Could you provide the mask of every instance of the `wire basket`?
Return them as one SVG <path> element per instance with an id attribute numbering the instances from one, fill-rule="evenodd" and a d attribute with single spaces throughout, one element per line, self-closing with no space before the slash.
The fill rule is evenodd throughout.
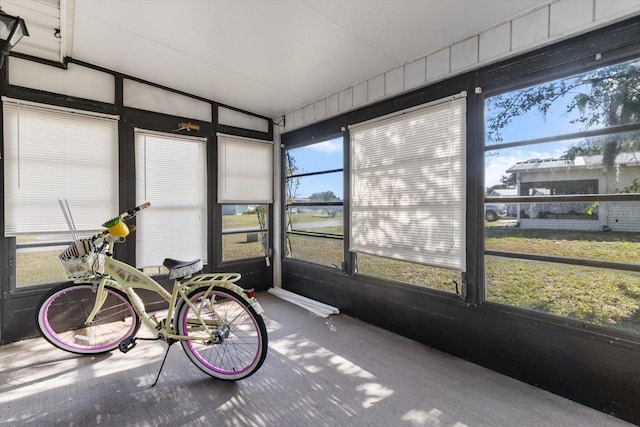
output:
<path id="1" fill-rule="evenodd" d="M 68 278 L 73 279 L 92 276 L 103 270 L 105 257 L 103 253 L 96 253 L 94 245 L 91 239 L 79 239 L 70 244 L 68 248 L 63 251 L 58 257 L 65 268 Z"/>

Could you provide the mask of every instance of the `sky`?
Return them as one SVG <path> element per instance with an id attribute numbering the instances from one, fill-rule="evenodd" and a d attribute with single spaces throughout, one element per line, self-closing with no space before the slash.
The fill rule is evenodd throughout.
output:
<path id="1" fill-rule="evenodd" d="M 546 143 L 507 149 L 489 151 L 485 153 L 485 187 L 500 184 L 500 179 L 503 175 L 507 175 L 506 170 L 518 162 L 536 158 L 557 158 L 563 155 L 569 147 L 578 141 Z M 304 173 L 343 168 L 343 149 L 342 138 L 338 138 L 288 151 L 295 158 L 295 163 L 298 168 L 297 173 Z M 567 132 L 566 117 L 562 120 L 554 119 L 543 119 L 535 117 L 523 117 L 514 121 L 512 125 L 506 128 L 503 135 L 505 142 L 534 138 Z M 300 185 L 296 197 L 301 198 L 307 198 L 316 192 L 333 191 L 339 198 L 343 200 L 343 177 L 341 173 L 330 174 L 299 178 Z M 537 115 L 533 112 L 531 116 Z"/>
<path id="2" fill-rule="evenodd" d="M 559 158 L 573 145 L 577 144 L 581 140 L 572 140 L 560 142 L 543 143 L 497 150 L 485 151 L 485 188 L 500 184 L 500 178 L 509 174 L 505 171 L 518 162 L 534 159 L 540 159 Z M 577 127 L 569 124 L 567 118 L 558 116 L 542 118 L 536 111 L 515 120 L 511 125 L 504 129 L 503 136 L 505 142 L 511 142 L 563 134 L 580 131 Z"/>
<path id="3" fill-rule="evenodd" d="M 299 148 L 288 150 L 289 154 L 295 159 L 295 164 L 297 168 L 296 174 L 339 169 L 343 168 L 343 137 L 325 141 Z M 298 198 L 307 198 L 315 193 L 331 191 L 339 198 L 343 199 L 343 173 L 333 173 L 329 174 L 298 178 L 300 184 L 296 196 Z"/>
<path id="4" fill-rule="evenodd" d="M 546 115 L 534 109 L 514 119 L 502 129 L 503 142 L 512 142 L 585 131 L 604 127 L 606 124 L 595 124 L 586 128 L 584 124 L 570 122 L 582 116 L 590 118 L 593 113 L 602 109 L 606 105 L 587 106 L 581 111 L 570 104 L 580 94 L 588 95 L 593 93 L 593 82 L 605 83 L 599 86 L 600 93 L 606 95 L 607 91 L 602 91 L 603 86 L 613 90 L 620 88 L 631 88 L 623 84 L 634 84 L 634 76 L 640 67 L 640 61 L 633 59 L 624 63 L 616 64 L 544 84 L 563 82 L 570 88 L 569 92 L 555 100 Z M 509 149 L 489 151 L 485 153 L 485 187 L 489 187 L 500 183 L 500 176 L 507 175 L 504 171 L 517 162 L 532 159 L 559 158 L 572 146 L 581 143 L 584 138 L 578 140 L 538 144 Z M 485 115 L 488 119 L 497 112 L 491 108 L 494 101 L 501 98 L 506 99 L 519 94 L 524 95 L 527 87 L 513 92 L 490 98 L 485 101 Z M 637 95 L 637 88 L 627 95 L 626 101 Z M 583 83 L 578 86 L 572 87 L 575 83 Z"/>
<path id="5" fill-rule="evenodd" d="M 518 162 L 531 159 L 557 158 L 563 155 L 569 147 L 578 141 L 567 141 L 569 142 L 546 143 L 514 148 L 490 151 L 485 153 L 485 187 L 500 184 L 500 179 L 503 175 L 507 175 L 506 170 Z M 297 173 L 312 172 L 342 168 L 343 155 L 342 138 L 338 138 L 288 151 L 294 158 L 298 169 Z M 503 135 L 505 142 L 534 138 L 567 132 L 567 118 L 544 119 L 536 117 L 537 113 L 532 113 L 530 117 L 522 117 L 514 121 L 512 125 L 506 128 Z M 312 177 L 300 178 L 297 197 L 307 198 L 314 193 L 329 191 L 333 191 L 339 198 L 343 199 L 342 174 L 337 173 Z"/>
<path id="6" fill-rule="evenodd" d="M 578 93 L 590 93 L 591 86 L 586 84 L 575 88 L 564 96 L 557 99 L 545 115 L 534 109 L 513 119 L 501 129 L 502 143 L 513 142 L 566 134 L 587 130 L 583 124 L 570 122 L 581 115 L 576 109 L 568 112 L 568 106 Z M 500 184 L 500 178 L 506 175 L 509 168 L 519 162 L 534 159 L 560 158 L 570 147 L 582 142 L 584 138 L 579 139 L 529 145 L 485 152 L 485 188 Z M 298 173 L 343 168 L 343 148 L 342 137 L 295 149 L 289 151 L 295 157 Z M 338 197 L 343 198 L 341 173 L 320 176 L 301 178 L 297 197 L 308 197 L 315 192 L 333 191 Z M 485 103 L 485 115 L 488 119 L 496 112 L 492 105 L 497 99 L 513 96 L 521 90 L 487 99 Z M 628 61 L 632 66 L 639 66 L 637 61 Z M 584 74 L 588 79 L 592 78 L 589 72 Z M 588 129 L 594 129 L 599 126 L 593 126 Z M 488 145 L 496 143 L 489 141 Z M 571 78 L 565 81 L 570 82 Z"/>
<path id="7" fill-rule="evenodd" d="M 485 154 L 485 187 L 500 184 L 500 177 L 507 175 L 506 170 L 518 162 L 532 159 L 559 158 L 573 145 L 580 141 L 577 140 L 537 144 L 527 146 L 488 151 Z M 288 151 L 294 158 L 298 169 L 297 173 L 312 172 L 343 168 L 343 155 L 342 138 L 339 138 Z M 518 118 L 503 131 L 504 142 L 509 142 L 577 131 L 575 127 L 568 124 L 567 117 L 541 118 L 537 112 L 533 112 L 528 115 Z M 298 198 L 307 198 L 314 193 L 329 191 L 333 191 L 339 198 L 343 199 L 343 178 L 341 173 L 299 178 Z"/>
<path id="8" fill-rule="evenodd" d="M 563 155 L 571 145 L 571 143 L 545 143 L 522 147 L 485 152 L 485 187 L 490 187 L 494 185 L 501 184 L 500 180 L 501 176 L 510 175 L 505 171 L 519 162 L 532 159 L 544 159 L 553 158 L 557 159 Z"/>
<path id="9" fill-rule="evenodd" d="M 579 114 L 575 111 L 567 114 L 566 107 L 578 92 L 573 92 L 557 100 L 551 107 L 546 115 L 534 109 L 522 115 L 515 118 L 501 130 L 502 143 L 513 142 L 578 132 L 585 130 L 581 124 L 572 124 L 571 120 L 578 118 Z M 534 159 L 560 158 L 571 146 L 578 144 L 582 139 L 548 143 L 543 143 L 485 152 L 485 188 L 500 184 L 500 177 L 509 174 L 505 171 L 518 162 Z M 485 115 L 488 119 L 494 113 L 491 108 L 491 97 L 485 103 Z M 497 144 L 495 142 L 487 141 L 487 145 Z"/>

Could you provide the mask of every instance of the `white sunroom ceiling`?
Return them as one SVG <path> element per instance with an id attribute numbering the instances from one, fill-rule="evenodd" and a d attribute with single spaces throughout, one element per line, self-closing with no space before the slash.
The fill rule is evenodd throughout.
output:
<path id="1" fill-rule="evenodd" d="M 549 2 L 545 0 L 236 0 L 0 0 L 4 12 L 18 14 L 24 18 L 32 36 L 20 42 L 15 51 L 56 61 L 65 55 L 106 68 L 270 117 L 276 117 L 332 93 L 464 39 L 496 24 Z M 61 28 L 62 39 L 54 38 L 55 28 Z"/>

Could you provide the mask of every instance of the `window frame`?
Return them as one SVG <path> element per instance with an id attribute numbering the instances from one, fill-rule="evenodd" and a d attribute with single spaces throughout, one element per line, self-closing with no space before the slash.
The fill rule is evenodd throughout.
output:
<path id="1" fill-rule="evenodd" d="M 204 188 L 201 192 L 202 200 L 201 210 L 203 215 L 201 220 L 203 227 L 202 233 L 204 241 L 202 247 L 202 254 L 198 258 L 202 259 L 205 265 L 209 265 L 212 261 L 208 259 L 208 248 L 210 244 L 211 237 L 207 231 L 209 227 L 208 223 L 209 219 L 209 205 L 208 198 L 209 190 L 207 189 L 208 179 L 208 171 L 206 157 L 207 149 L 207 138 L 203 137 L 182 135 L 156 131 L 137 127 L 134 128 L 133 149 L 136 154 L 139 151 L 138 142 L 144 143 L 146 147 L 149 143 L 153 144 L 153 141 L 146 141 L 146 137 L 157 138 L 161 140 L 169 140 L 174 143 L 177 141 L 196 144 L 196 150 L 203 150 L 204 154 L 200 159 L 202 168 L 201 173 L 202 182 L 197 184 L 203 184 Z M 135 156 L 136 205 L 147 201 L 151 202 L 151 209 L 155 208 L 152 200 L 147 200 L 146 196 L 139 193 L 141 182 L 139 172 L 144 175 L 142 182 L 146 182 L 147 166 L 148 164 L 146 158 L 142 159 Z M 140 236 L 140 232 L 143 232 L 143 225 L 137 234 L 136 232 L 136 257 L 134 265 L 138 265 L 140 258 L 139 251 L 144 240 L 144 235 Z M 160 258 L 172 257 L 182 259 L 185 257 L 192 258 L 187 255 L 172 255 L 163 253 Z M 138 267 L 150 269 L 159 268 L 162 265 L 144 265 Z M 147 214 L 137 219 L 137 221 L 145 222 L 145 217 L 149 217 L 152 211 Z M 143 162 L 144 171 L 138 171 L 139 162 Z M 139 140 L 139 137 L 144 138 L 144 140 Z M 172 211 L 177 207 L 173 206 Z"/>
<path id="2" fill-rule="evenodd" d="M 271 255 L 271 247 L 270 249 L 271 236 L 269 224 L 270 224 L 272 220 L 271 218 L 272 214 L 271 209 L 272 204 L 266 203 L 257 203 L 253 206 L 264 206 L 266 216 L 264 225 L 255 227 L 238 230 L 231 230 L 225 231 L 224 222 L 224 210 L 225 206 L 235 206 L 239 204 L 235 203 L 220 203 L 221 232 L 221 248 L 220 255 L 221 263 L 226 264 L 258 260 L 264 258 L 270 259 Z M 225 259 L 225 246 L 224 242 L 225 236 L 230 236 L 246 234 L 248 239 L 248 235 L 253 233 L 264 234 L 263 242 L 265 246 L 265 253 L 259 256 L 239 258 L 229 259 Z"/>
<path id="3" fill-rule="evenodd" d="M 215 154 L 215 171 L 212 175 L 216 177 L 215 187 L 216 194 L 214 203 L 217 219 L 216 230 L 218 254 L 217 261 L 219 265 L 223 265 L 255 262 L 265 258 L 266 265 L 270 267 L 272 252 L 272 243 L 271 228 L 273 223 L 274 183 L 274 143 L 273 139 L 258 138 L 253 135 L 246 136 L 227 132 L 215 132 L 216 147 L 212 150 Z M 225 251 L 224 244 L 225 236 L 240 234 L 248 234 L 247 230 L 241 231 L 225 231 L 223 219 L 224 206 L 245 205 L 264 206 L 266 215 L 264 227 L 256 227 L 253 231 L 264 234 L 265 254 L 260 256 L 225 260 Z M 239 150 L 246 152 L 250 149 L 257 160 L 267 160 L 264 164 L 260 165 L 261 170 L 256 171 L 243 169 L 243 166 L 230 168 L 225 164 Z M 244 194 L 237 194 L 237 189 L 239 184 L 247 185 L 247 180 L 268 180 L 268 188 L 259 188 L 249 198 Z M 265 169 L 269 171 L 269 176 L 265 178 L 264 173 Z"/>
<path id="4" fill-rule="evenodd" d="M 80 126 L 100 124 L 98 135 L 111 138 L 112 162 L 106 169 L 112 173 L 107 180 L 112 181 L 112 189 L 111 200 L 96 201 L 98 204 L 112 202 L 108 209 L 114 212 L 118 211 L 119 188 L 120 184 L 119 167 L 119 132 L 120 116 L 105 112 L 98 112 L 80 107 L 61 106 L 39 100 L 31 101 L 16 97 L 2 96 L 2 119 L 5 132 L 3 136 L 3 185 L 3 213 L 2 218 L 3 236 L 8 242 L 8 256 L 14 261 L 9 263 L 9 289 L 22 291 L 63 282 L 68 279 L 62 267 L 60 280 L 34 283 L 18 284 L 19 254 L 22 250 L 39 250 L 60 251 L 73 240 L 69 223 L 62 221 L 63 216 L 57 203 L 51 208 L 59 213 L 58 222 L 64 223 L 54 230 L 15 231 L 14 233 L 7 233 L 5 216 L 7 212 L 6 202 L 7 194 L 6 186 L 8 181 L 5 175 L 8 169 L 6 165 L 8 157 L 4 151 L 7 147 L 6 132 L 10 128 L 3 123 L 7 119 L 6 108 L 16 110 L 12 114 L 18 115 L 16 123 L 20 123 L 20 114 L 21 108 L 25 110 L 25 114 L 32 116 L 40 112 L 44 115 L 43 120 L 61 119 L 63 126 L 54 132 L 59 136 L 74 135 L 78 133 L 78 128 L 69 133 L 67 129 L 70 123 Z M 90 209 L 89 219 L 79 219 L 77 199 L 66 202 L 66 197 L 61 203 L 66 203 L 75 217 L 73 226 L 78 228 L 79 237 L 88 237 L 99 230 L 105 214 L 104 209 L 96 211 L 103 213 L 94 214 L 95 209 Z M 21 236 L 51 236 L 44 241 L 34 242 L 19 242 Z M 18 135 L 18 147 L 20 144 L 20 133 L 17 129 Z M 79 163 L 81 170 L 87 166 Z M 57 257 L 50 261 L 57 263 Z M 79 187 L 85 186 L 84 181 Z M 81 203 L 84 207 L 87 203 Z"/>
<path id="5" fill-rule="evenodd" d="M 348 185 L 349 155 L 348 132 L 341 132 L 337 134 L 333 133 L 322 138 L 306 140 L 282 147 L 281 153 L 282 199 L 282 259 L 289 261 L 307 263 L 325 267 L 331 267 L 331 265 L 303 258 L 292 257 L 288 255 L 290 246 L 289 235 L 297 236 L 314 239 L 326 239 L 342 242 L 341 266 L 335 265 L 332 266 L 349 274 L 351 270 L 352 263 L 347 249 L 348 241 L 348 233 L 343 232 L 348 226 L 348 203 L 345 203 L 349 196 L 350 189 Z M 305 147 L 341 138 L 342 150 L 342 168 L 335 168 L 308 172 L 304 172 L 288 175 L 289 162 L 288 157 L 288 151 Z M 301 202 L 289 201 L 288 179 L 293 179 L 325 175 L 333 173 L 342 173 L 342 184 L 343 196 L 341 201 L 317 201 Z M 306 207 L 342 207 L 342 217 L 343 235 L 325 232 L 313 232 L 290 229 L 289 208 Z"/>
<path id="6" fill-rule="evenodd" d="M 598 60 L 586 63 L 581 61 L 563 67 L 559 66 L 544 73 L 529 74 L 531 71 L 524 71 L 519 77 L 503 81 L 492 81 L 490 85 L 478 89 L 478 114 L 479 146 L 477 151 L 479 155 L 481 188 L 485 189 L 485 157 L 489 152 L 509 148 L 531 146 L 538 144 L 628 133 L 640 130 L 640 123 L 611 126 L 596 129 L 500 143 L 486 144 L 485 126 L 486 100 L 493 97 L 515 92 L 526 88 L 545 84 L 556 80 L 563 79 L 633 60 L 640 60 L 640 56 L 637 51 L 622 55 L 611 55 L 608 60 Z M 498 250 L 488 250 L 485 246 L 484 218 L 477 218 L 477 230 L 483 230 L 478 237 L 480 258 L 478 273 L 478 303 L 492 307 L 506 307 L 510 310 L 522 311 L 526 315 L 534 314 L 551 322 L 579 322 L 584 325 L 584 321 L 542 312 L 529 308 L 518 307 L 488 300 L 485 267 L 487 257 L 497 257 L 516 260 L 535 261 L 634 272 L 640 272 L 640 263 L 637 264 L 560 256 L 531 254 Z M 530 196 L 509 196 L 505 197 L 487 196 L 483 192 L 478 194 L 479 208 L 489 203 L 551 203 L 640 202 L 640 193 L 615 193 Z M 604 330 L 612 331 L 608 326 L 602 326 Z M 521 66 L 526 70 L 526 59 Z M 600 328 L 600 325 L 591 325 L 592 328 Z M 617 329 L 616 333 L 626 333 Z"/>

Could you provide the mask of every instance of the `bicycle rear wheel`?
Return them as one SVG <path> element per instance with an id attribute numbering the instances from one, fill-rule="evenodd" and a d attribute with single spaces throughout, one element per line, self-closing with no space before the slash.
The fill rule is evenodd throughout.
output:
<path id="1" fill-rule="evenodd" d="M 96 294 L 91 284 L 77 284 L 70 282 L 54 288 L 42 298 L 36 311 L 36 325 L 42 336 L 55 346 L 68 352 L 83 354 L 92 354 L 109 352 L 117 348 L 124 339 L 133 335 L 137 332 L 140 326 L 140 319 L 125 294 L 116 289 L 105 287 L 107 297 L 101 309 L 89 325 L 85 324 L 87 318 L 94 306 Z"/>
<path id="2" fill-rule="evenodd" d="M 233 381 L 249 377 L 259 369 L 266 358 L 268 337 L 263 317 L 257 314 L 245 299 L 226 288 L 216 287 L 209 291 L 207 286 L 193 289 L 187 296 L 194 309 L 184 299 L 178 305 L 175 323 L 178 334 L 188 336 L 192 339 L 181 341 L 181 345 L 192 362 L 201 370 L 211 376 L 223 380 Z"/>

